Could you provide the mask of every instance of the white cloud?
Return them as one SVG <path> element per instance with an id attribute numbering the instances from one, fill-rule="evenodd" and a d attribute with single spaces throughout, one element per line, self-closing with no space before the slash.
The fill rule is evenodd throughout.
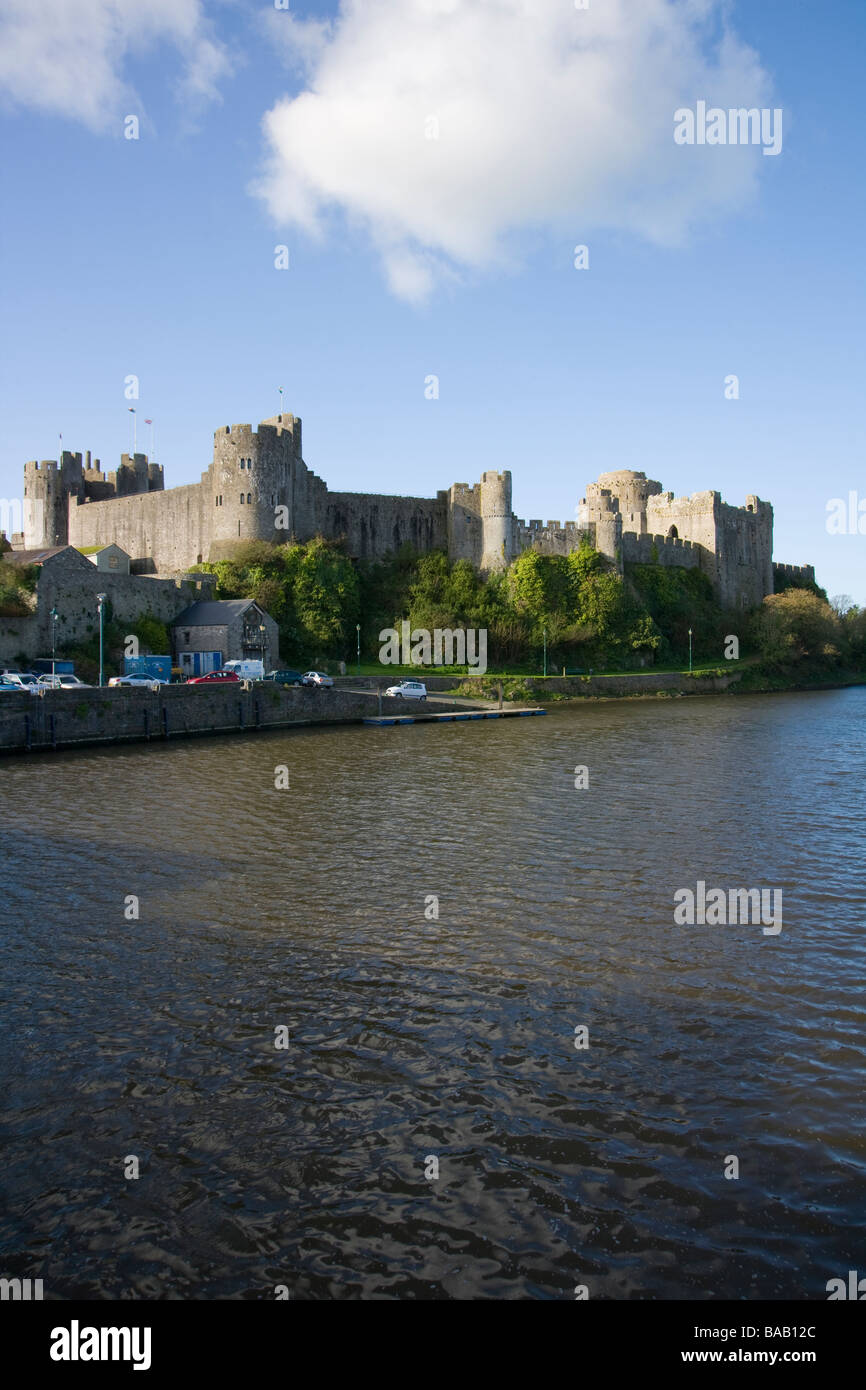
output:
<path id="1" fill-rule="evenodd" d="M 201 0 L 0 0 L 0 91 L 11 103 L 78 120 L 96 132 L 116 128 L 123 113 L 141 110 L 141 103 L 124 76 L 125 61 L 163 43 L 173 46 L 183 58 L 185 69 L 178 96 L 195 106 L 218 96 L 217 83 L 229 69 L 225 49 L 210 33 Z"/>
<path id="2" fill-rule="evenodd" d="M 698 221 L 739 208 L 754 192 L 761 160 L 758 148 L 683 147 L 673 142 L 673 111 L 701 99 L 724 107 L 769 105 L 769 82 L 755 54 L 720 24 L 721 0 L 592 0 L 588 10 L 577 10 L 571 0 L 346 0 L 331 26 L 292 19 L 279 38 L 306 73 L 306 90 L 277 102 L 265 117 L 265 169 L 253 187 L 277 221 L 321 236 L 337 212 L 364 230 L 378 249 L 391 291 L 410 301 L 422 301 L 441 277 L 508 263 L 523 233 L 544 231 L 578 242 L 600 227 L 627 230 L 664 245 L 679 242 Z M 427 138 L 433 116 L 438 122 L 438 139 Z M 276 34 L 279 14 L 268 25 Z"/>

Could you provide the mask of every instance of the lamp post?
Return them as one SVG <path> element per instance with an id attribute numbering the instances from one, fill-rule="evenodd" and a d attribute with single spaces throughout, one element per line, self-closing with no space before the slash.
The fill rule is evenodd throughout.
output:
<path id="1" fill-rule="evenodd" d="M 689 641 L 689 671 L 691 674 L 693 669 L 692 648 L 692 628 L 690 627 L 688 631 Z"/>
<path id="2" fill-rule="evenodd" d="M 263 674 L 266 672 L 268 663 L 266 659 L 267 653 L 267 633 L 265 623 L 260 624 L 262 658 L 263 668 Z"/>
<path id="3" fill-rule="evenodd" d="M 52 687 L 54 686 L 55 676 L 56 631 L 56 626 L 59 616 L 55 605 L 50 612 L 50 616 L 52 620 Z"/>
<path id="4" fill-rule="evenodd" d="M 547 642 L 546 625 L 543 628 L 543 675 L 547 677 Z"/>
<path id="5" fill-rule="evenodd" d="M 361 626 L 358 622 L 356 625 L 357 651 L 357 674 L 360 678 L 360 640 Z"/>
<path id="6" fill-rule="evenodd" d="M 104 592 L 97 595 L 98 604 L 99 622 L 99 687 L 101 688 L 103 684 L 103 647 L 104 625 L 104 606 L 107 596 Z"/>

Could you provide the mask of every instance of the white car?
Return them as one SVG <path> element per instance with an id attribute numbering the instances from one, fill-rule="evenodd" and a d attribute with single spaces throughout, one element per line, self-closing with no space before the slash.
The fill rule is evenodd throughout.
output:
<path id="1" fill-rule="evenodd" d="M 302 677 L 302 685 L 326 689 L 334 686 L 334 680 L 327 674 L 317 671 L 308 671 Z"/>
<path id="2" fill-rule="evenodd" d="M 7 683 L 13 683 L 20 689 L 27 690 L 39 681 L 36 676 L 29 672 L 14 670 L 7 670 L 2 673 L 2 680 Z"/>
<path id="3" fill-rule="evenodd" d="M 387 688 L 385 692 L 386 696 L 400 698 L 426 700 L 427 696 L 426 686 L 422 682 L 406 680 Z"/>
<path id="4" fill-rule="evenodd" d="M 142 674 L 132 674 L 109 678 L 108 685 L 112 687 L 122 686 L 135 687 L 144 687 L 154 692 L 158 691 L 165 682 L 156 677 Z"/>

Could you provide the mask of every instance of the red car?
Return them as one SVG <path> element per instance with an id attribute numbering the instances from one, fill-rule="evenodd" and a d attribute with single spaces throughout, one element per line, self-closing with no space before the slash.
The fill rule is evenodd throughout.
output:
<path id="1" fill-rule="evenodd" d="M 207 674 L 191 678 L 185 683 L 189 684 L 210 683 L 226 683 L 231 682 L 238 683 L 240 679 L 236 672 L 225 670 L 218 670 Z"/>

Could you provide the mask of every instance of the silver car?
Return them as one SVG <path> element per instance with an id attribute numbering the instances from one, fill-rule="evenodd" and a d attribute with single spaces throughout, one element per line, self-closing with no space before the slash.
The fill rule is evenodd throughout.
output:
<path id="1" fill-rule="evenodd" d="M 326 689 L 334 686 L 334 680 L 327 674 L 317 671 L 307 671 L 302 678 L 302 684 L 306 686 Z"/>
<path id="2" fill-rule="evenodd" d="M 39 677 L 36 688 L 45 689 L 86 689 L 93 688 L 72 674 L 63 673 L 53 675 L 47 674 Z"/>

